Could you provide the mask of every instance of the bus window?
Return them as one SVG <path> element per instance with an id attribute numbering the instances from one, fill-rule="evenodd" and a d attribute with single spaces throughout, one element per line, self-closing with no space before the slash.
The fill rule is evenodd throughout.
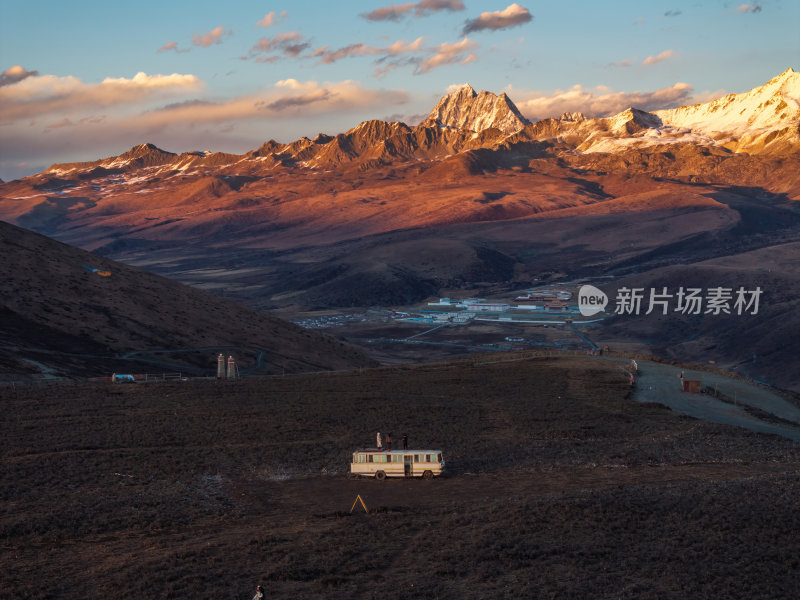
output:
<path id="1" fill-rule="evenodd" d="M 368 462 L 371 463 L 373 462 L 373 455 L 368 455 Z"/>
<path id="2" fill-rule="evenodd" d="M 425 462 L 431 463 L 431 455 L 425 455 Z"/>
<path id="3" fill-rule="evenodd" d="M 414 462 L 420 462 L 421 455 L 417 454 L 415 454 L 414 457 Z"/>
<path id="4" fill-rule="evenodd" d="M 440 452 L 438 455 L 438 462 L 441 462 L 442 460 L 442 456 Z"/>

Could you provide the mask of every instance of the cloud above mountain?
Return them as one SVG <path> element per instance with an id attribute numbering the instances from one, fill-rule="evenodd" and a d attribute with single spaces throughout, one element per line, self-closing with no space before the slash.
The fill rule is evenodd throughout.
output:
<path id="1" fill-rule="evenodd" d="M 349 80 L 334 82 L 301 81 L 290 78 L 276 82 L 272 88 L 259 92 L 218 101 L 208 100 L 193 100 L 172 104 L 146 111 L 129 119 L 149 129 L 173 129 L 177 127 L 239 122 L 240 121 L 278 117 L 294 117 L 307 118 L 318 114 L 353 113 L 407 103 L 408 94 L 401 90 L 387 90 L 367 88 L 355 81 Z"/>
<path id="2" fill-rule="evenodd" d="M 472 62 L 477 58 L 473 52 L 477 47 L 476 43 L 466 37 L 459 42 L 455 43 L 445 42 L 437 46 L 432 55 L 426 58 L 419 63 L 415 71 L 416 74 L 427 73 L 436 68 L 446 65 L 458 63 L 465 64 Z"/>
<path id="3" fill-rule="evenodd" d="M 0 86 L 0 106 L 4 120 L 10 121 L 40 117 L 47 114 L 58 113 L 72 114 L 76 112 L 120 106 L 138 105 L 149 100 L 203 90 L 204 84 L 200 79 L 191 74 L 151 75 L 139 71 L 133 78 L 107 78 L 99 83 L 86 83 L 73 76 L 33 75 L 29 71 L 27 76 L 10 85 Z"/>
<path id="4" fill-rule="evenodd" d="M 516 26 L 532 21 L 533 17 L 527 8 L 515 3 L 510 5 L 501 11 L 487 12 L 481 13 L 477 18 L 466 21 L 465 25 L 462 31 L 463 35 L 484 30 L 498 30 Z"/>
<path id="5" fill-rule="evenodd" d="M 226 98 L 207 98 L 196 95 L 205 91 L 203 82 L 191 75 L 162 76 L 140 74 L 130 79 L 107 79 L 98 84 L 87 84 L 74 77 L 32 76 L 21 82 L 0 88 L 0 113 L 3 117 L 4 144 L 14 148 L 17 162 L 41 167 L 69 156 L 71 160 L 112 154 L 131 145 L 131 140 L 150 139 L 168 148 L 210 147 L 216 149 L 243 152 L 270 137 L 294 139 L 297 129 L 305 127 L 315 118 L 324 119 L 328 127 L 343 130 L 365 117 L 379 117 L 389 110 L 402 110 L 410 101 L 410 95 L 402 89 L 371 88 L 352 80 L 321 82 L 314 80 L 285 79 L 254 93 Z M 178 95 L 183 97 L 167 103 L 162 99 Z"/>
<path id="6" fill-rule="evenodd" d="M 691 85 L 679 82 L 671 86 L 653 91 L 622 92 L 603 86 L 587 89 L 580 85 L 576 85 L 567 90 L 557 90 L 550 93 L 530 92 L 508 89 L 507 91 L 521 112 L 530 120 L 534 121 L 559 116 L 566 112 L 580 112 L 589 117 L 601 117 L 616 114 L 631 107 L 647 111 L 675 107 L 688 104 L 693 101 L 693 89 Z"/>

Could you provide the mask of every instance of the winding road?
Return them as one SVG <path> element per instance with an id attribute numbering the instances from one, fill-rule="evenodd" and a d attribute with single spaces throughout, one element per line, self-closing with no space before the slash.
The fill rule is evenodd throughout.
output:
<path id="1" fill-rule="evenodd" d="M 775 434 L 800 442 L 800 407 L 789 402 L 768 388 L 713 372 L 685 369 L 672 365 L 637 359 L 639 369 L 633 399 L 640 402 L 656 402 L 667 406 L 674 411 L 708 421 L 743 427 L 757 432 Z M 681 381 L 679 376 L 682 371 L 686 380 L 701 380 L 703 387 L 713 388 L 728 398 L 734 400 L 733 404 L 707 394 L 687 393 L 681 392 Z M 762 419 L 748 411 L 747 406 L 780 418 L 781 422 Z M 597 357 L 606 360 L 614 360 L 626 365 L 630 363 L 629 359 Z"/>

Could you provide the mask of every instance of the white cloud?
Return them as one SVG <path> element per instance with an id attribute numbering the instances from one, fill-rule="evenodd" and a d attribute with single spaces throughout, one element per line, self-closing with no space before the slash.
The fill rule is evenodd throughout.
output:
<path id="1" fill-rule="evenodd" d="M 420 37 L 410 43 L 406 43 L 405 41 L 399 40 L 384 48 L 383 51 L 390 55 L 396 55 L 402 53 L 418 51 L 422 49 L 423 37 Z"/>
<path id="2" fill-rule="evenodd" d="M 140 142 L 152 142 L 165 149 L 179 152 L 198 147 L 241 153 L 256 147 L 271 137 L 287 141 L 326 130 L 343 131 L 366 118 L 377 118 L 393 110 L 401 110 L 409 103 L 409 95 L 402 89 L 371 88 L 352 80 L 325 82 L 286 79 L 255 93 L 220 99 L 196 97 L 153 106 L 161 96 L 136 91 L 132 80 L 105 80 L 104 85 L 119 88 L 112 95 L 103 84 L 88 85 L 75 78 L 52 78 L 58 80 L 68 79 L 61 89 L 70 97 L 64 99 L 64 109 L 37 114 L 33 109 L 22 112 L 17 102 L 22 103 L 22 95 L 15 98 L 15 121 L 2 124 L 4 147 L 14 148 L 13 160 L 26 162 L 33 166 L 29 170 L 10 166 L 9 159 L 0 164 L 4 175 L 21 176 L 41 169 L 43 164 L 89 160 L 120 153 Z M 109 104 L 108 100 L 119 100 L 116 94 L 128 90 L 128 104 Z M 149 92 L 160 81 L 165 84 L 164 76 L 143 76 L 149 79 Z M 5 117 L 7 95 L 0 108 Z M 9 89 L 22 83 L 0 89 L 0 95 Z M 146 81 L 139 76 L 139 86 L 146 86 Z M 46 88 L 49 94 L 53 89 L 51 80 Z M 134 104 L 130 94 L 139 99 Z M 185 93 L 190 88 L 180 88 Z"/>
<path id="3" fill-rule="evenodd" d="M 157 50 L 157 53 L 161 53 L 169 51 L 173 51 L 177 53 L 184 53 L 189 52 L 189 49 L 179 49 L 176 42 L 172 41 L 165 44 Z"/>
<path id="4" fill-rule="evenodd" d="M 464 64 L 474 61 L 477 57 L 469 51 L 477 49 L 477 44 L 466 37 L 458 43 L 451 43 L 445 42 L 436 47 L 433 55 L 424 60 L 419 63 L 415 73 L 426 73 L 434 69 L 445 65 L 459 63 Z"/>
<path id="5" fill-rule="evenodd" d="M 523 114 L 532 121 L 553 117 L 557 117 L 566 112 L 580 112 L 590 117 L 601 117 L 613 115 L 632 107 L 648 111 L 687 105 L 699 100 L 692 96 L 693 88 L 689 84 L 680 82 L 669 87 L 651 91 L 641 91 L 629 92 L 615 91 L 603 85 L 592 89 L 586 89 L 577 84 L 568 90 L 559 90 L 549 93 L 512 91 L 509 87 L 507 91 Z"/>
<path id="6" fill-rule="evenodd" d="M 275 51 L 279 51 L 286 55 L 296 57 L 311 46 L 298 31 L 290 31 L 292 32 L 280 33 L 271 38 L 260 38 L 257 44 L 252 47 L 250 51 L 251 55 L 257 53 L 267 53 Z M 263 59 L 259 62 L 273 62 L 274 56 L 267 59 Z"/>
<path id="7" fill-rule="evenodd" d="M 218 102 L 186 102 L 167 106 L 147 113 L 138 118 L 147 126 L 170 127 L 183 124 L 214 123 L 258 118 L 279 117 L 287 113 L 306 117 L 317 114 L 358 112 L 363 110 L 407 103 L 408 95 L 402 90 L 380 90 L 363 87 L 359 82 L 348 80 L 336 82 L 301 81 L 291 78 L 276 82 L 273 89 L 256 94 L 241 96 Z"/>
<path id="8" fill-rule="evenodd" d="M 280 21 L 284 20 L 288 17 L 288 13 L 284 10 L 279 15 L 272 11 L 268 13 L 260 20 L 255 25 L 266 28 L 275 25 Z"/>
<path id="9" fill-rule="evenodd" d="M 210 31 L 209 33 L 203 34 L 195 34 L 193 37 L 193 45 L 203 47 L 208 47 L 215 44 L 221 44 L 224 36 L 232 35 L 232 31 L 228 30 L 223 26 L 218 26 Z"/>
<path id="10" fill-rule="evenodd" d="M 98 84 L 88 84 L 73 76 L 59 77 L 51 75 L 31 76 L 13 85 L 0 87 L 0 108 L 5 121 L 35 118 L 46 114 L 61 113 L 73 114 L 82 111 L 115 106 L 138 105 L 149 100 L 197 91 L 203 89 L 203 82 L 195 76 L 174 73 L 170 75 L 149 75 L 141 71 L 132 78 L 107 78 Z"/>
<path id="11" fill-rule="evenodd" d="M 663 61 L 669 58 L 676 56 L 676 52 L 672 50 L 666 50 L 655 56 L 649 56 L 643 60 L 642 65 L 652 65 Z"/>
<path id="12" fill-rule="evenodd" d="M 481 13 L 479 17 L 467 21 L 462 32 L 463 35 L 483 30 L 494 30 L 503 29 L 523 24 L 532 21 L 533 17 L 528 9 L 515 3 L 510 5 L 501 11 L 486 12 Z"/>
<path id="13" fill-rule="evenodd" d="M 33 70 L 29 71 L 19 65 L 15 65 L 8 68 L 0 74 L 0 87 L 15 84 L 29 77 L 38 75 L 38 71 Z"/>

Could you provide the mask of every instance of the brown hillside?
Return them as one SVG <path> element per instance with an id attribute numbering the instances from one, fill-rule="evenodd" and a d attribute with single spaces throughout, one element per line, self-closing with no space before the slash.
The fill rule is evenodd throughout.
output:
<path id="1" fill-rule="evenodd" d="M 114 597 L 153 599 L 193 597 L 249 600 L 260 583 L 270 598 L 313 600 L 547 598 L 637 599 L 720 598 L 774 599 L 795 597 L 800 569 L 798 442 L 702 421 L 630 398 L 630 388 L 614 363 L 571 358 L 514 361 L 503 355 L 500 360 L 242 380 L 235 385 L 192 382 L 128 386 L 65 386 L 0 390 L 6 418 L 0 419 L 3 468 L 0 472 L 0 562 L 4 567 L 4 598 L 77 600 Z M 409 434 L 409 449 L 440 449 L 446 461 L 445 476 L 433 479 L 348 480 L 345 475 L 354 449 L 372 444 L 378 431 Z M 369 510 L 350 510 L 359 495 Z"/>
<path id="2" fill-rule="evenodd" d="M 213 368 L 217 348 L 240 357 L 242 367 L 264 372 L 300 371 L 346 368 L 373 364 L 360 353 L 326 336 L 310 332 L 259 311 L 241 306 L 233 301 L 77 249 L 0 221 L 0 250 L 4 258 L 0 265 L 0 355 L 4 373 L 53 371 L 57 374 L 100 375 L 91 365 L 98 363 L 110 369 L 116 359 L 122 367 L 131 367 L 130 361 L 145 358 L 168 368 L 205 372 Z M 102 276 L 84 267 L 110 272 L 111 276 Z M 165 351 L 167 356 L 156 355 L 153 351 Z"/>

